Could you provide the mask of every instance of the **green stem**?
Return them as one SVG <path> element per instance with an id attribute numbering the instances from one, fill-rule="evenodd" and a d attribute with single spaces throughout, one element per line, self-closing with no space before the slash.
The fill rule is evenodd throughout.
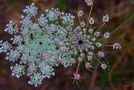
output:
<path id="1" fill-rule="evenodd" d="M 134 13 L 133 13 L 127 17 L 120 25 L 113 29 L 112 30 L 111 34 L 115 33 L 117 31 L 127 24 L 128 22 L 134 18 Z M 99 40 L 99 42 L 105 39 L 106 38 L 103 38 Z"/>
<path id="2" fill-rule="evenodd" d="M 79 60 L 78 65 L 76 71 L 76 73 L 78 73 L 80 65 L 80 61 Z"/>
<path id="3" fill-rule="evenodd" d="M 127 17 L 127 19 L 122 22 L 119 26 L 112 30 L 111 34 L 115 33 L 117 31 L 121 28 L 131 20 L 134 18 L 134 13 L 133 13 Z"/>

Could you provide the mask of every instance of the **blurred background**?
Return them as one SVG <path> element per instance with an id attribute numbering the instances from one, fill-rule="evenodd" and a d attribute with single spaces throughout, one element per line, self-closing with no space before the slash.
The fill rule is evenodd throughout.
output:
<path id="1" fill-rule="evenodd" d="M 34 87 L 27 84 L 28 77 L 23 76 L 19 79 L 15 78 L 16 77 L 11 77 L 10 66 L 12 65 L 8 61 L 4 60 L 4 55 L 0 55 L 0 90 L 134 90 L 134 18 L 132 18 L 132 19 L 120 28 L 116 33 L 112 34 L 112 36 L 109 42 L 117 42 L 121 43 L 123 47 L 121 51 L 115 51 L 111 50 L 109 54 L 107 55 L 106 60 L 107 60 L 109 65 L 110 65 L 109 70 L 103 71 L 99 68 L 96 69 L 90 72 L 85 70 L 81 70 L 82 79 L 84 79 L 77 85 L 78 84 L 73 84 L 73 79 L 72 81 L 71 77 L 76 67 L 72 68 L 66 68 L 66 69 L 62 66 L 56 69 L 56 75 L 49 79 L 44 80 L 41 85 L 37 88 L 34 88 Z M 29 5 L 32 1 L 34 2 L 42 8 L 42 10 L 49 9 L 53 7 L 57 7 L 66 12 L 69 12 L 75 15 L 78 10 L 78 9 L 82 9 L 86 12 L 84 13 L 88 15 L 89 9 L 84 2 L 84 0 L 0 0 L 0 39 L 7 40 L 8 40 L 10 36 L 6 33 L 4 32 L 5 24 L 10 20 L 12 20 L 19 24 L 20 17 L 22 13 L 22 9 L 27 5 Z M 101 19 L 101 17 L 107 13 L 110 15 L 111 19 L 109 23 L 105 26 L 108 30 L 106 31 L 109 31 L 116 27 L 125 20 L 126 20 L 128 16 L 134 13 L 134 0 L 95 0 L 95 4 L 93 10 L 93 12 L 97 18 Z"/>

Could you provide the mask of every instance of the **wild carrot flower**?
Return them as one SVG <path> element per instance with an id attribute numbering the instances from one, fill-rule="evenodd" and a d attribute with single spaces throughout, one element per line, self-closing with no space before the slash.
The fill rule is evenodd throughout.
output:
<path id="1" fill-rule="evenodd" d="M 61 63 L 60 64 L 64 65 L 65 68 L 74 65 L 72 64 L 77 64 L 76 74 L 75 72 L 73 75 L 75 80 L 80 80 L 81 78 L 80 74 L 78 73 L 80 65 L 83 61 L 85 64 L 85 68 L 88 69 L 93 68 L 93 65 L 94 66 L 92 62 L 97 62 L 101 64 L 101 69 L 105 69 L 107 68 L 107 64 L 101 62 L 104 57 L 106 56 L 105 51 L 103 48 L 111 46 L 112 45 L 105 45 L 104 39 L 108 39 L 110 37 L 110 33 L 106 32 L 104 33 L 100 31 L 105 24 L 105 23 L 109 21 L 109 17 L 107 14 L 101 18 L 103 23 L 100 27 L 95 27 L 96 22 L 91 13 L 92 9 L 90 10 L 90 14 L 88 18 L 84 19 L 84 17 L 82 17 L 84 14 L 83 10 L 79 10 L 77 14 L 77 16 L 71 15 L 73 14 L 63 12 L 56 8 L 56 9 L 52 8 L 51 10 L 46 10 L 46 14 L 41 14 L 37 19 L 36 15 L 40 13 L 38 13 L 38 8 L 32 3 L 31 5 L 27 6 L 26 7 L 23 11 L 25 13 L 21 17 L 20 25 L 16 25 L 13 21 L 10 21 L 6 26 L 5 32 L 9 33 L 13 36 L 10 40 L 11 44 L 10 42 L 1 40 L 0 43 L 0 53 L 6 53 L 6 55 L 5 59 L 16 64 L 10 67 L 12 73 L 11 75 L 16 77 L 18 78 L 22 76 L 22 75 L 26 75 L 29 77 L 28 84 L 34 85 L 36 87 L 40 84 L 44 78 L 49 78 L 53 75 L 55 75 L 54 68 L 54 67 L 59 66 L 59 62 Z M 115 43 L 112 47 L 114 49 L 121 49 L 121 45 L 119 43 Z M 93 0 L 85 0 L 86 4 L 92 7 L 93 7 Z"/>

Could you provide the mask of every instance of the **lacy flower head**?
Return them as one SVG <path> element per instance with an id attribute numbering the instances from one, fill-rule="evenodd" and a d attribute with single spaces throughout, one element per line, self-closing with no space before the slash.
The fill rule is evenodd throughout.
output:
<path id="1" fill-rule="evenodd" d="M 19 78 L 23 75 L 27 75 L 29 77 L 28 84 L 34 85 L 36 87 L 40 84 L 41 84 L 43 79 L 45 78 L 49 78 L 53 75 L 55 75 L 54 69 L 60 64 L 64 65 L 65 68 L 76 64 L 77 68 L 73 75 L 75 80 L 81 80 L 79 69 L 81 63 L 84 63 L 86 69 L 91 69 L 95 66 L 93 62 L 101 63 L 100 67 L 104 70 L 108 67 L 103 61 L 103 59 L 106 55 L 104 49 L 106 47 L 111 47 L 114 49 L 121 49 L 121 45 L 118 43 L 116 43 L 112 45 L 106 45 L 104 41 L 104 40 L 109 38 L 111 33 L 107 32 L 101 32 L 103 26 L 108 22 L 109 22 L 109 17 L 107 14 L 103 16 L 102 17 L 102 24 L 99 28 L 95 27 L 96 22 L 95 18 L 91 14 L 94 2 L 91 0 L 85 0 L 85 2 L 91 9 L 89 13 L 89 17 L 85 17 L 87 21 L 84 21 L 84 14 L 83 10 L 79 10 L 77 16 L 71 15 L 73 14 L 63 12 L 56 8 L 56 9 L 52 8 L 51 10 L 46 10 L 46 14 L 42 14 L 38 13 L 38 9 L 33 3 L 25 8 L 23 11 L 24 15 L 21 16 L 21 20 L 19 25 L 16 24 L 12 21 L 8 21 L 10 22 L 6 25 L 5 32 L 6 32 L 12 35 L 12 37 L 9 42 L 1 40 L 0 43 L 0 53 L 6 53 L 6 55 L 5 59 L 11 62 L 14 62 L 14 65 L 10 67 L 12 73 L 11 75 L 16 77 Z"/>
<path id="2" fill-rule="evenodd" d="M 11 75 L 16 77 L 19 78 L 23 75 L 25 75 L 29 76 L 29 80 L 28 82 L 29 84 L 33 84 L 36 88 L 38 84 L 42 84 L 41 83 L 44 78 L 49 78 L 53 75 L 55 75 L 54 71 L 54 67 L 58 66 L 58 62 L 57 61 L 59 53 L 59 52 L 56 48 L 54 40 L 53 40 L 55 35 L 54 32 L 56 32 L 55 25 L 56 27 L 57 23 L 55 20 L 57 20 L 58 15 L 53 12 L 56 10 L 50 10 L 49 13 L 48 11 L 46 16 L 45 17 L 42 13 L 39 18 L 35 19 L 35 18 L 38 13 L 37 11 L 38 9 L 34 4 L 33 2 L 31 5 L 27 6 L 26 7 L 23 11 L 24 13 L 25 14 L 21 16 L 21 20 L 19 25 L 16 24 L 12 21 L 9 22 L 6 26 L 5 32 L 6 32 L 12 35 L 12 37 L 9 42 L 1 40 L 0 43 L 0 50 L 1 54 L 2 52 L 6 53 L 6 55 L 5 59 L 11 62 L 17 63 L 16 64 L 10 67 L 12 73 Z M 53 22 L 53 23 L 50 22 L 54 21 Z M 21 26 L 19 27 L 16 26 Z"/>

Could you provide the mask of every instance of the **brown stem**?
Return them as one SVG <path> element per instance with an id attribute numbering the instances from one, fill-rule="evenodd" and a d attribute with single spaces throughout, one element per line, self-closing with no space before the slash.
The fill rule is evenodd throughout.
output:
<path id="1" fill-rule="evenodd" d="M 93 7 L 94 3 L 94 0 L 93 3 L 91 6 L 91 8 L 89 14 L 87 21 L 87 25 L 86 28 L 88 25 L 88 20 L 90 19 Z"/>
<path id="2" fill-rule="evenodd" d="M 99 59 L 94 56 L 94 57 L 97 61 L 98 63 L 102 64 L 102 63 Z"/>
<path id="3" fill-rule="evenodd" d="M 77 66 L 76 73 L 78 73 L 80 65 L 80 61 L 79 61 Z"/>
<path id="4" fill-rule="evenodd" d="M 97 63 L 96 68 L 95 67 L 94 71 L 92 75 L 92 78 L 90 83 L 89 88 L 88 90 L 93 90 L 93 88 L 95 84 L 97 76 L 97 70 L 99 66 L 99 63 Z"/>
<path id="5" fill-rule="evenodd" d="M 97 31 L 101 29 L 106 23 L 105 21 L 97 30 Z"/>

